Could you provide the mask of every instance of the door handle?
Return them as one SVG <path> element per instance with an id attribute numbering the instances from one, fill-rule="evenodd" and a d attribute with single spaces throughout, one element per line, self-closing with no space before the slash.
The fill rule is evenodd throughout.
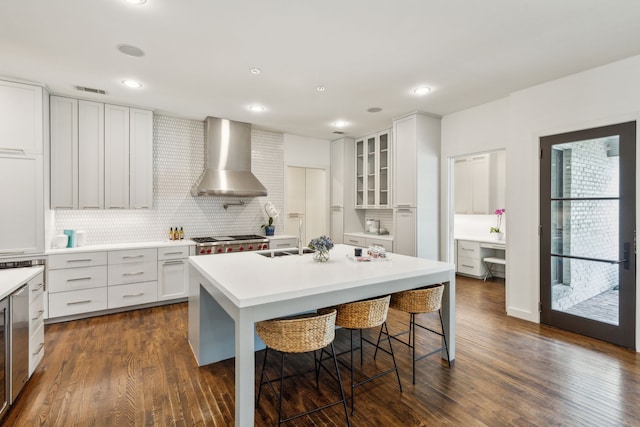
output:
<path id="1" fill-rule="evenodd" d="M 624 270 L 628 270 L 630 266 L 630 250 L 631 246 L 629 242 L 625 242 L 623 246 L 623 258 L 624 256 L 623 265 Z"/>

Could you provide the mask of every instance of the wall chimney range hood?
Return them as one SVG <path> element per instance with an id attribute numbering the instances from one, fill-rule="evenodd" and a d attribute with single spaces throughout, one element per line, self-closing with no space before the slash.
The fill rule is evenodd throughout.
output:
<path id="1" fill-rule="evenodd" d="M 266 196 L 268 191 L 251 172 L 251 124 L 211 117 L 207 117 L 205 121 L 205 151 L 206 158 L 205 169 L 191 192 L 193 196 L 201 196 L 205 195 L 222 196 L 249 197 Z"/>

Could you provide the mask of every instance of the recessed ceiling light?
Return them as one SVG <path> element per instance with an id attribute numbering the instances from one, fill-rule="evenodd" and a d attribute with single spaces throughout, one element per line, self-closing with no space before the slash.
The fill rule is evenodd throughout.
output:
<path id="1" fill-rule="evenodd" d="M 261 69 L 257 68 L 251 68 L 250 71 L 252 74 L 257 75 L 261 73 Z"/>
<path id="2" fill-rule="evenodd" d="M 134 5 L 140 5 L 145 4 L 147 0 L 125 0 L 126 3 Z"/>
<path id="3" fill-rule="evenodd" d="M 334 122 L 331 124 L 335 127 L 341 128 L 347 126 L 348 124 L 347 122 L 342 120 L 339 120 Z"/>
<path id="4" fill-rule="evenodd" d="M 430 92 L 431 90 L 431 88 L 424 86 L 420 87 L 418 87 L 413 90 L 413 94 L 421 96 L 424 95 Z"/>
<path id="5" fill-rule="evenodd" d="M 378 107 L 372 107 L 366 110 L 368 111 L 366 112 L 375 113 L 382 111 L 382 108 Z"/>
<path id="6" fill-rule="evenodd" d="M 265 110 L 265 107 L 260 105 L 253 105 L 249 106 L 250 111 L 255 112 L 261 112 Z"/>
<path id="7" fill-rule="evenodd" d="M 141 88 L 142 86 L 142 84 L 141 83 L 134 80 L 128 79 L 126 79 L 122 81 L 123 82 L 121 83 L 130 88 Z"/>
<path id="8" fill-rule="evenodd" d="M 126 55 L 136 57 L 141 57 L 145 55 L 144 51 L 143 51 L 139 48 L 138 47 L 126 44 L 120 44 L 116 46 L 116 47 L 120 52 Z"/>
<path id="9" fill-rule="evenodd" d="M 326 90 L 327 89 L 323 86 L 318 86 L 317 89 L 317 91 L 322 92 Z"/>

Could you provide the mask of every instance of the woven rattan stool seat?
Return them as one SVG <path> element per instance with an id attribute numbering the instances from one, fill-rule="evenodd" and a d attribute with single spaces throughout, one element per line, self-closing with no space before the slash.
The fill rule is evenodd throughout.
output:
<path id="1" fill-rule="evenodd" d="M 290 353 L 301 353 L 318 350 L 328 345 L 334 340 L 335 334 L 335 330 L 336 310 L 329 310 L 319 314 L 306 314 L 285 318 L 262 321 L 256 324 L 256 331 L 259 336 L 268 347 L 281 352 Z"/>
<path id="2" fill-rule="evenodd" d="M 405 291 L 396 293 L 391 295 L 390 307 L 402 311 L 409 313 L 426 313 L 436 311 L 441 308 L 441 302 L 444 289 L 444 285 L 439 285 L 437 286 Z"/>

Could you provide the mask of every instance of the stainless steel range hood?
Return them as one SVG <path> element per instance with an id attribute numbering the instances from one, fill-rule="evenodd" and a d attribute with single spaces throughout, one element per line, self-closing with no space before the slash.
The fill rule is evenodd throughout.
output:
<path id="1" fill-rule="evenodd" d="M 206 157 L 205 170 L 191 191 L 193 196 L 213 195 L 220 196 L 254 197 L 267 195 L 267 190 L 251 172 L 251 124 L 210 117 L 205 119 L 205 145 Z"/>

